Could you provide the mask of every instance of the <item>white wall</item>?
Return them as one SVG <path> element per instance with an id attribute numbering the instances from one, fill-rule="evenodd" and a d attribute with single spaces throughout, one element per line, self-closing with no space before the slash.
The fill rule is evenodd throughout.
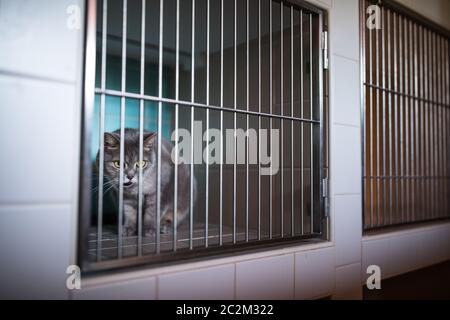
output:
<path id="1" fill-rule="evenodd" d="M 68 265 L 74 262 L 77 206 L 77 185 L 78 177 L 81 98 L 82 46 L 83 30 L 69 30 L 66 25 L 68 15 L 66 11 L 69 5 L 77 5 L 84 13 L 84 0 L 0 0 L 0 148 L 1 152 L 0 171 L 2 182 L 0 189 L 0 251 L 2 256 L 0 266 L 0 298 L 68 298 L 65 288 L 65 271 Z"/>

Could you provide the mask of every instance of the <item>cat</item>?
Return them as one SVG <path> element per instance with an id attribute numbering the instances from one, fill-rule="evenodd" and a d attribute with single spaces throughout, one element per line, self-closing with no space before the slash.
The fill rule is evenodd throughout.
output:
<path id="1" fill-rule="evenodd" d="M 143 159 L 139 164 L 140 131 L 135 129 L 125 128 L 124 133 L 124 158 L 123 181 L 123 231 L 122 236 L 127 237 L 137 235 L 137 217 L 139 201 L 139 176 L 140 166 L 142 166 L 142 204 L 144 235 L 148 237 L 154 237 L 156 233 L 157 205 L 157 181 L 158 139 L 157 133 L 144 131 L 143 136 Z M 190 199 L 190 177 L 189 166 L 179 159 L 178 172 L 177 212 L 174 212 L 174 173 L 175 165 L 170 157 L 174 146 L 168 141 L 161 137 L 161 167 L 160 220 L 160 233 L 167 234 L 173 232 L 175 213 L 177 220 L 177 227 L 189 216 Z M 119 187 L 120 163 L 120 129 L 110 133 L 104 133 L 104 179 L 114 184 L 117 192 Z M 194 202 L 196 197 L 196 180 L 193 176 L 193 190 Z M 97 159 L 97 167 L 99 160 L 99 153 Z"/>

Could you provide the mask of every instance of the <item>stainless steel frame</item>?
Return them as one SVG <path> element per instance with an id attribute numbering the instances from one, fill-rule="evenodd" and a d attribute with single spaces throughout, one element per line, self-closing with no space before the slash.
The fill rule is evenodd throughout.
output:
<path id="1" fill-rule="evenodd" d="M 382 1 L 360 0 L 361 118 L 363 151 L 362 155 L 363 173 L 363 229 L 366 231 L 400 225 L 450 218 L 450 213 L 447 208 L 450 196 L 448 192 L 450 181 L 448 142 L 445 129 L 449 126 L 448 112 L 450 105 L 447 97 L 450 90 L 445 74 L 449 72 L 448 67 L 449 60 L 448 47 L 450 32 L 391 0 Z M 374 3 L 381 7 L 382 30 L 369 30 L 366 26 L 367 15 L 366 8 Z"/>
<path id="2" fill-rule="evenodd" d="M 221 37 L 220 42 L 221 66 L 220 106 L 215 106 L 210 103 L 209 85 L 210 79 L 210 0 L 206 0 L 207 8 L 206 104 L 195 100 L 195 13 L 196 0 L 192 0 L 192 20 L 191 101 L 180 100 L 179 91 L 180 27 L 180 0 L 176 0 L 175 99 L 163 98 L 162 80 L 163 68 L 164 0 L 159 0 L 158 96 L 147 95 L 144 91 L 146 11 L 148 0 L 142 0 L 140 55 L 140 84 L 139 93 L 126 92 L 127 36 L 121 38 L 121 81 L 120 90 L 109 89 L 106 85 L 107 0 L 103 0 L 103 8 L 96 8 L 96 0 L 88 0 L 86 19 L 86 44 L 82 150 L 82 163 L 80 185 L 79 263 L 84 271 L 95 271 L 147 264 L 158 264 L 202 257 L 234 253 L 243 250 L 265 250 L 269 247 L 281 245 L 293 245 L 304 239 L 321 239 L 324 235 L 324 217 L 325 200 L 323 192 L 324 158 L 323 72 L 322 49 L 323 11 L 301 1 L 286 1 L 270 0 L 270 113 L 263 113 L 261 107 L 261 0 L 258 0 L 258 53 L 259 111 L 251 111 L 249 96 L 249 49 L 249 0 L 246 1 L 246 57 L 247 99 L 245 108 L 238 108 L 236 92 L 237 80 L 237 8 L 234 0 L 234 106 L 224 106 L 223 33 L 223 0 L 221 0 Z M 96 252 L 95 262 L 88 257 L 87 234 L 90 227 L 91 211 L 91 185 L 92 163 L 90 158 L 92 117 L 94 105 L 94 95 L 100 96 L 100 144 L 99 149 L 100 169 L 99 186 L 103 185 L 103 169 L 106 96 L 120 97 L 120 164 L 124 163 L 125 102 L 128 97 L 139 101 L 139 159 L 143 157 L 144 105 L 146 101 L 156 102 L 158 107 L 157 120 L 158 133 L 162 132 L 162 116 L 163 104 L 170 104 L 174 106 L 175 128 L 179 123 L 179 108 L 189 108 L 192 129 L 195 109 L 203 109 L 206 113 L 206 124 L 209 129 L 210 110 L 220 111 L 220 128 L 224 129 L 224 112 L 232 113 L 234 117 L 234 128 L 237 129 L 237 114 L 244 114 L 248 129 L 250 116 L 257 116 L 260 129 L 262 118 L 268 118 L 272 129 L 274 119 L 280 120 L 282 133 L 282 146 L 284 142 L 284 119 L 291 123 L 291 207 L 290 211 L 292 228 L 290 237 L 283 230 L 284 202 L 281 196 L 281 212 L 272 212 L 274 186 L 270 178 L 269 238 L 263 238 L 261 232 L 261 166 L 259 165 L 258 185 L 257 240 L 249 239 L 249 202 L 249 165 L 246 161 L 246 174 L 245 241 L 237 241 L 236 179 L 237 175 L 235 135 L 235 160 L 233 168 L 233 220 L 232 243 L 223 244 L 223 199 L 222 194 L 223 168 L 220 164 L 220 197 L 219 246 L 209 246 L 209 163 L 206 164 L 206 194 L 205 199 L 206 211 L 203 247 L 194 247 L 193 188 L 193 178 L 190 183 L 189 248 L 185 250 L 178 247 L 179 237 L 176 226 L 173 231 L 173 249 L 169 252 L 161 251 L 161 235 L 156 231 L 156 246 L 154 254 L 144 254 L 142 250 L 143 239 L 142 198 L 142 168 L 139 169 L 139 190 L 137 252 L 136 256 L 123 257 L 122 217 L 123 213 L 123 184 L 119 184 L 119 199 L 117 233 L 117 259 L 102 260 L 103 212 L 103 197 L 99 195 Z M 294 116 L 294 50 L 293 19 L 294 9 L 300 11 L 300 57 L 302 73 L 305 67 L 303 59 L 303 13 L 309 15 L 309 44 L 310 118 L 304 118 L 303 74 L 301 78 L 301 117 Z M 303 124 L 310 126 L 310 144 L 311 216 L 308 231 L 304 230 L 303 198 L 304 178 L 303 141 L 301 148 L 301 212 L 294 212 L 294 147 L 293 130 L 295 122 L 300 124 L 302 142 L 304 137 Z M 273 64 L 272 50 L 273 46 L 272 21 L 272 5 L 275 1 L 280 3 L 281 63 L 281 114 L 273 114 L 272 72 Z M 290 70 L 284 70 L 283 28 L 284 5 L 290 8 L 291 24 L 291 49 Z M 101 83 L 99 88 L 95 88 L 96 24 L 97 9 L 102 10 Z M 158 134 L 157 189 L 157 231 L 160 227 L 161 207 L 161 134 Z M 291 79 L 291 114 L 284 114 L 283 72 L 289 71 Z M 274 235 L 273 217 L 278 213 L 281 218 L 281 237 Z M 123 0 L 122 34 L 127 35 L 127 0 Z M 295 232 L 294 220 L 296 213 L 301 215 L 301 234 Z M 177 165 L 175 168 L 174 204 L 176 209 L 178 198 Z M 281 166 L 282 196 L 284 188 L 283 179 L 284 159 L 282 150 Z M 123 181 L 124 170 L 121 164 L 119 181 Z M 223 160 L 223 137 L 220 142 L 220 152 Z M 190 157 L 193 164 L 193 150 L 192 146 Z M 272 138 L 270 138 L 270 149 L 272 154 Z M 260 160 L 260 144 L 258 150 L 258 160 Z M 191 164 L 190 171 L 192 177 L 194 172 Z M 247 158 L 249 149 L 247 141 Z"/>

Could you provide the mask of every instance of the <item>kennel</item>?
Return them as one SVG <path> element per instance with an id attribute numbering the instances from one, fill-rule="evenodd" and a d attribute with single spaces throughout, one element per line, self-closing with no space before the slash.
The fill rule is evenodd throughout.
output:
<path id="1" fill-rule="evenodd" d="M 323 12 L 311 5 L 298 1 L 252 0 L 243 1 L 199 0 L 182 1 L 176 0 L 92 0 L 97 11 L 87 23 L 85 95 L 79 257 L 83 270 L 92 271 L 149 263 L 175 262 L 185 259 L 233 252 L 326 237 L 327 156 L 326 151 L 326 115 L 324 111 L 324 55 L 326 44 Z M 123 237 L 124 184 L 109 181 L 105 173 L 105 133 L 117 131 L 120 136 L 120 155 L 117 181 L 123 181 L 125 160 L 125 128 L 139 130 L 139 164 L 143 158 L 143 132 L 157 132 L 156 175 L 153 182 L 156 187 L 156 233 L 154 237 L 143 234 L 143 168 L 138 169 L 137 235 Z M 190 133 L 189 151 L 184 155 L 175 154 L 189 164 L 189 218 L 178 227 L 175 216 L 171 233 L 160 234 L 162 189 L 161 184 L 161 148 L 163 140 L 171 141 L 174 148 L 178 148 L 180 129 Z M 238 136 L 230 142 L 225 136 L 226 129 L 256 131 L 257 163 L 251 163 L 251 135 L 244 136 L 244 162 L 239 162 Z M 199 151 L 211 152 L 209 129 L 221 130 L 218 145 L 219 163 L 197 163 L 194 158 Z M 266 149 L 272 162 L 275 146 L 279 146 L 280 170 L 271 170 L 269 175 L 262 175 L 261 150 Z M 173 202 L 176 209 L 180 193 L 178 166 L 174 164 Z M 198 136 L 193 133 L 197 122 L 205 133 Z M 270 133 L 268 140 L 262 139 L 262 129 Z M 225 162 L 229 149 L 234 162 Z M 274 140 L 273 130 L 280 132 L 278 140 Z"/>
<path id="2" fill-rule="evenodd" d="M 415 13 L 391 1 L 382 2 L 379 8 L 379 28 L 366 28 L 367 14 L 371 12 L 371 6 L 380 2 L 363 0 L 360 2 L 361 14 L 361 38 L 362 124 L 363 150 L 364 227 L 365 231 L 401 225 L 444 219 L 450 218 L 449 200 L 450 198 L 449 135 L 448 131 L 450 98 L 449 93 L 449 31 L 421 17 Z"/>

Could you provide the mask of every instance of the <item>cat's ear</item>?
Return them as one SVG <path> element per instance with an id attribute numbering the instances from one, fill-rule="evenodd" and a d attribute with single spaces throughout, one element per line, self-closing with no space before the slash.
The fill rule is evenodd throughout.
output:
<path id="1" fill-rule="evenodd" d="M 119 148 L 120 142 L 120 137 L 113 133 L 105 133 L 104 136 L 104 144 L 105 148 L 112 150 Z"/>
<path id="2" fill-rule="evenodd" d="M 157 133 L 145 133 L 143 139 L 143 147 L 146 149 L 152 149 L 154 146 L 156 142 Z"/>

